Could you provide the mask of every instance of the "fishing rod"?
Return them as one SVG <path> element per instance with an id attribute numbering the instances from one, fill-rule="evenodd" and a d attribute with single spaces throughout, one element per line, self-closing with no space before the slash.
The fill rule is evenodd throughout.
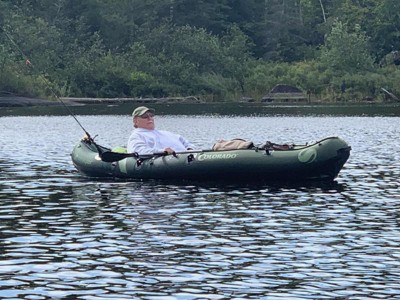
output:
<path id="1" fill-rule="evenodd" d="M 38 77 L 40 77 L 40 78 L 53 95 L 63 106 L 74 119 L 84 132 L 88 140 L 94 144 L 99 152 L 100 156 L 103 152 L 100 148 L 94 141 L 95 136 L 93 139 L 89 133 L 83 126 L 72 111 L 65 103 L 57 94 L 51 86 L 48 80 L 43 75 Z M 7 32 L 3 27 L 0 27 L 0 31 L 2 31 L 8 39 L 15 47 L 20 53 L 25 60 L 25 65 L 30 68 L 34 70 L 36 70 L 35 69 L 31 61 L 28 56 L 24 53 L 18 45 Z"/>

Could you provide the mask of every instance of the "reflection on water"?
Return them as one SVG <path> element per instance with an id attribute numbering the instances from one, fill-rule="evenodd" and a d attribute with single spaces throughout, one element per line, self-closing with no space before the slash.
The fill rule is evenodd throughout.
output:
<path id="1" fill-rule="evenodd" d="M 240 117 L 166 117 L 157 118 L 158 127 L 181 132 L 199 147 L 221 137 L 244 137 L 258 142 L 263 140 L 304 142 L 331 135 L 341 135 L 353 148 L 352 155 L 335 183 L 310 186 L 280 185 L 219 185 L 184 182 L 180 183 L 109 181 L 98 181 L 82 178 L 70 163 L 69 153 L 81 134 L 80 129 L 67 117 L 14 117 L 0 118 L 2 137 L 0 164 L 0 298 L 27 299 L 255 299 L 388 299 L 398 297 L 400 274 L 400 194 L 399 190 L 400 162 L 398 118 L 378 117 L 260 117 L 251 119 Z M 125 116 L 82 116 L 81 120 L 92 134 L 101 133 L 102 144 L 122 144 L 128 135 L 130 122 Z"/>

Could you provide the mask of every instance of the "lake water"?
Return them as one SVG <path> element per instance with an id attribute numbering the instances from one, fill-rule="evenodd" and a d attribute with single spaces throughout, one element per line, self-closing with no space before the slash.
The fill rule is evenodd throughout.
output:
<path id="1" fill-rule="evenodd" d="M 70 159 L 70 151 L 84 133 L 73 118 L 59 111 L 50 111 L 54 116 L 42 115 L 49 110 L 38 108 L 3 110 L 0 119 L 0 299 L 252 299 L 400 299 L 400 128 L 399 106 L 351 108 L 256 107 L 241 106 L 234 112 L 222 107 L 205 108 L 182 115 L 185 108 L 170 106 L 157 109 L 162 115 L 156 117 L 157 128 L 180 132 L 200 148 L 209 148 L 216 139 L 241 137 L 259 144 L 266 141 L 299 143 L 310 142 L 329 136 L 340 136 L 352 146 L 351 156 L 334 183 L 308 186 L 266 185 L 219 185 L 186 182 L 173 184 L 154 181 L 138 182 L 87 179 L 77 173 Z M 122 114 L 121 107 L 97 107 L 85 114 L 85 108 L 74 108 L 81 123 L 100 144 L 107 146 L 124 145 L 131 130 L 129 112 Z"/>

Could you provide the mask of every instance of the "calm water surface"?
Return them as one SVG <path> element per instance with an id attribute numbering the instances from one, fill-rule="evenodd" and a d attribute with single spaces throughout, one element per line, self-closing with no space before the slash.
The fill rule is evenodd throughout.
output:
<path id="1" fill-rule="evenodd" d="M 339 135 L 352 146 L 351 157 L 335 182 L 331 184 L 309 186 L 246 185 L 224 186 L 186 182 L 175 184 L 151 181 L 133 182 L 85 179 L 76 172 L 70 160 L 72 147 L 82 135 L 80 127 L 69 116 L 0 117 L 0 124 L 0 282 L 0 299 L 152 299 L 156 300 L 183 299 L 400 299 L 400 143 L 400 117 L 370 116 L 182 116 L 164 115 L 156 118 L 158 128 L 180 132 L 201 148 L 209 148 L 216 139 L 240 137 L 259 143 L 267 141 L 303 143 L 315 141 L 326 136 Z M 82 116 L 78 118 L 88 131 L 103 145 L 124 145 L 131 128 L 129 115 Z"/>

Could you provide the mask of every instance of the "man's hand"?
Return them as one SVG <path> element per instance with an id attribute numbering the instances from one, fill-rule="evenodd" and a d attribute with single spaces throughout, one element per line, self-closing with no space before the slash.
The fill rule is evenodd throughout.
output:
<path id="1" fill-rule="evenodd" d="M 168 154 L 172 154 L 176 152 L 171 148 L 169 147 L 166 148 L 164 148 L 164 152 Z"/>

